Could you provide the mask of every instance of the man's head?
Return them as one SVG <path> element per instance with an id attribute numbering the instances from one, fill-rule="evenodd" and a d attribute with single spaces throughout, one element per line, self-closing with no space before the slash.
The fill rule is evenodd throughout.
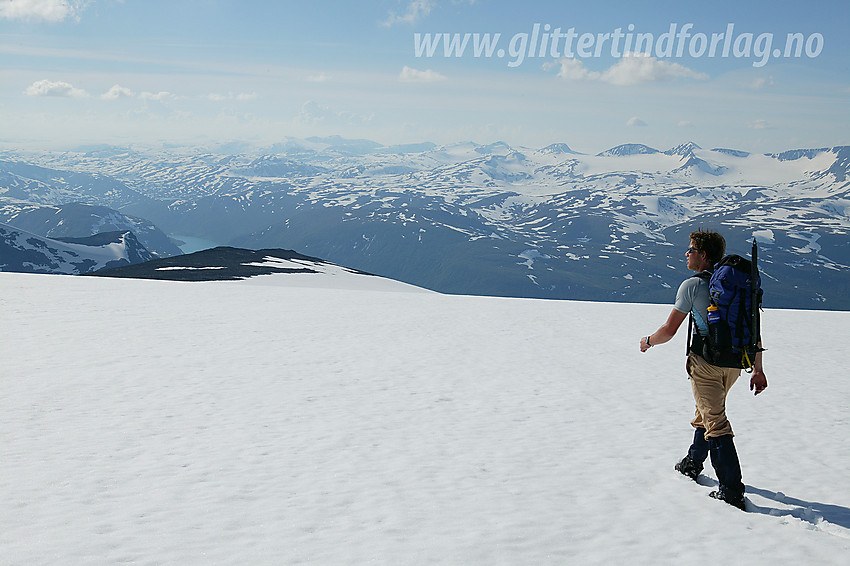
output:
<path id="1" fill-rule="evenodd" d="M 713 266 L 722 259 L 725 254 L 726 243 L 724 237 L 716 231 L 704 231 L 700 229 L 690 234 L 690 247 L 696 251 L 689 253 L 689 260 L 688 265 L 693 269 L 701 269 L 705 267 L 691 266 L 692 260 L 704 259 L 704 263 L 709 267 Z"/>

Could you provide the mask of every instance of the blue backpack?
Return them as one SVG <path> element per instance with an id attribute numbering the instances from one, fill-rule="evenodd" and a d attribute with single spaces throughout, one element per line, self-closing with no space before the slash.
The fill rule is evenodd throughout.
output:
<path id="1" fill-rule="evenodd" d="M 708 318 L 709 333 L 704 338 L 697 332 L 691 332 L 692 339 L 688 350 L 701 355 L 710 365 L 751 370 L 755 361 L 755 354 L 762 349 L 758 346 L 760 339 L 760 308 L 763 295 L 760 278 L 757 267 L 757 243 L 753 239 L 752 261 L 738 255 L 727 255 L 711 269 L 694 275 L 707 281 L 709 285 L 710 304 Z"/>

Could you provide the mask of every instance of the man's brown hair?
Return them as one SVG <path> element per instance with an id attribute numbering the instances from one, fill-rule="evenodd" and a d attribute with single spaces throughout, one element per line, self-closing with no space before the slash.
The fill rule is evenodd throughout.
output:
<path id="1" fill-rule="evenodd" d="M 694 243 L 697 250 L 705 252 L 709 262 L 713 265 L 720 261 L 725 256 L 726 243 L 724 237 L 716 231 L 705 231 L 699 229 L 690 234 L 690 238 Z"/>

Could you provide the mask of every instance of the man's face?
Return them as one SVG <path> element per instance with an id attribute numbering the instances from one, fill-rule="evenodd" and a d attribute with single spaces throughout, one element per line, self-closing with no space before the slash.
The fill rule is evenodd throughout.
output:
<path id="1" fill-rule="evenodd" d="M 687 262 L 687 269 L 695 271 L 699 271 L 705 256 L 705 252 L 695 250 L 696 246 L 693 240 L 690 240 L 689 246 L 689 250 L 686 254 Z"/>

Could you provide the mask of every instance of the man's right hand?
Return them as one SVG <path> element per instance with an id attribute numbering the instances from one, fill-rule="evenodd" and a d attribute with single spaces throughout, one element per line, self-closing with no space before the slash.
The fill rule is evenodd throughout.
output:
<path id="1" fill-rule="evenodd" d="M 750 390 L 754 392 L 754 396 L 759 394 L 766 389 L 768 385 L 766 377 L 762 369 L 754 369 L 750 381 Z"/>

